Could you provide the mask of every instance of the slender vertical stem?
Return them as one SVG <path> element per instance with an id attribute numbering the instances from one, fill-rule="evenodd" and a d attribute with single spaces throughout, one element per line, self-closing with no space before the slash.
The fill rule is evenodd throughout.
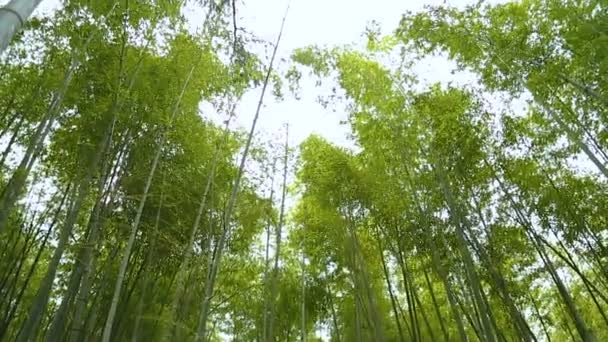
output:
<path id="1" fill-rule="evenodd" d="M 284 222 L 285 202 L 287 191 L 287 187 L 288 157 L 289 153 L 288 140 L 288 124 L 286 130 L 284 149 L 284 164 L 282 188 L 280 212 L 279 213 L 279 220 L 276 231 L 274 265 L 272 279 L 270 301 L 270 309 L 268 333 L 268 341 L 272 341 L 275 340 L 274 335 L 274 328 L 275 314 L 279 277 L 279 265 L 281 248 L 282 234 L 282 229 Z"/>
<path id="2" fill-rule="evenodd" d="M 268 288 L 270 284 L 269 272 L 270 264 L 270 259 L 269 255 L 271 234 L 272 218 L 269 216 L 266 226 L 265 258 L 264 279 L 264 289 L 263 320 L 262 341 L 267 342 L 269 341 L 268 330 L 268 321 L 269 317 L 270 301 Z M 274 201 L 274 180 L 276 169 L 276 158 L 274 158 L 272 166 L 272 173 L 270 187 L 270 191 L 269 202 L 272 209 Z"/>
<path id="3" fill-rule="evenodd" d="M 223 251 L 229 232 L 234 208 L 240 188 L 240 184 L 256 127 L 266 91 L 273 68 L 273 65 L 278 49 L 289 7 L 289 4 L 282 20 L 281 27 L 279 33 L 265 78 L 256 111 L 241 159 L 233 188 L 224 215 L 222 224 L 223 228 L 218 241 L 215 256 L 208 273 L 203 297 L 195 341 L 206 340 L 208 318 L 210 306 L 214 290 L 216 277 L 220 266 Z"/>
<path id="4" fill-rule="evenodd" d="M 210 190 L 215 179 L 215 175 L 219 161 L 221 152 L 229 135 L 229 125 L 236 105 L 235 103 L 229 113 L 229 117 L 226 122 L 221 140 L 215 148 L 214 155 L 211 164 L 210 172 L 207 179 L 203 193 L 201 197 L 197 213 L 193 225 L 185 253 L 181 261 L 177 272 L 176 281 L 176 289 L 174 293 L 171 308 L 170 307 L 169 327 L 163 327 L 161 334 L 161 340 L 168 339 L 168 333 L 175 325 L 176 314 L 178 309 L 179 301 L 185 288 L 185 276 L 186 270 L 191 258 L 192 252 L 194 248 L 195 239 L 198 233 Z"/>
<path id="5" fill-rule="evenodd" d="M 301 309 L 300 307 L 301 313 L 301 321 L 300 325 L 301 325 L 300 329 L 301 335 L 301 342 L 306 342 L 307 338 L 306 319 L 306 273 L 305 254 L 302 246 L 301 259 Z M 334 323 L 336 328 L 337 329 L 337 324 L 335 316 L 335 312 L 333 312 Z M 339 331 L 337 330 L 336 331 L 338 337 L 338 341 L 340 341 L 339 335 Z M 334 309 L 332 303 L 332 311 Z"/>

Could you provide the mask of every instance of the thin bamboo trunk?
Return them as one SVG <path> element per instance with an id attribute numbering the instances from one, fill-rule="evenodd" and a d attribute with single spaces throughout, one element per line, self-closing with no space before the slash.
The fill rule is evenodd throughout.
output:
<path id="1" fill-rule="evenodd" d="M 384 249 L 381 243 L 381 235 L 377 229 L 376 238 L 377 242 L 379 251 L 381 255 L 380 256 L 381 261 L 384 275 L 386 282 L 392 309 L 395 317 L 395 323 L 397 327 L 399 336 L 399 341 L 404 342 L 405 340 L 401 323 L 400 317 L 397 306 L 397 301 L 395 297 L 390 279 L 390 275 L 384 256 Z"/>
<path id="2" fill-rule="evenodd" d="M 210 306 L 213 295 L 217 273 L 220 265 L 223 251 L 230 228 L 233 211 L 240 188 L 241 179 L 244 172 L 245 165 L 263 102 L 265 93 L 267 88 L 278 48 L 282 34 L 289 6 L 282 20 L 278 37 L 274 47 L 273 52 L 263 85 L 262 90 L 255 114 L 240 163 L 233 188 L 224 215 L 222 224 L 223 228 L 218 241 L 217 248 L 214 259 L 207 276 L 199 318 L 197 327 L 197 331 L 195 341 L 205 341 L 207 337 L 207 325 Z"/>
<path id="3" fill-rule="evenodd" d="M 70 191 L 70 187 L 69 183 L 64 191 L 59 204 L 53 216 L 53 218 L 47 229 L 46 233 L 38 249 L 24 282 L 21 287 L 19 294 L 18 294 L 12 309 L 0 327 L 0 340 L 2 340 L 6 333 L 11 322 L 14 318 L 16 311 L 37 267 L 40 260 L 45 249 L 51 233 L 53 229 L 56 225 L 59 219 L 60 214 Z"/>
<path id="4" fill-rule="evenodd" d="M 411 337 L 412 341 L 419 341 L 421 337 L 416 312 L 414 298 L 412 294 L 412 288 L 410 285 L 410 281 L 407 272 L 407 268 L 405 264 L 405 260 L 400 246 L 397 243 L 396 251 L 394 252 L 399 266 L 400 267 L 404 290 L 406 294 L 406 298 L 408 309 L 408 313 L 411 326 Z"/>
<path id="5" fill-rule="evenodd" d="M 419 310 L 420 312 L 428 332 L 431 341 L 437 341 L 437 340 L 433 331 L 433 329 L 430 324 L 428 317 L 416 292 L 414 290 L 413 294 L 415 301 L 417 305 L 420 309 Z"/>
<path id="6" fill-rule="evenodd" d="M 479 330 L 480 330 L 475 321 L 470 315 L 469 310 L 466 309 L 463 304 L 461 300 L 456 297 L 456 299 L 458 306 L 459 306 L 462 313 L 465 317 L 467 322 L 468 322 L 475 335 L 480 342 L 485 342 L 484 338 L 482 334 Z"/>
<path id="7" fill-rule="evenodd" d="M 509 313 L 515 324 L 516 331 L 520 336 L 523 341 L 536 341 L 536 337 L 530 328 L 522 314 L 516 306 L 514 301 L 507 289 L 506 282 L 504 278 L 491 259 L 473 232 L 469 231 L 469 235 L 475 250 L 476 250 L 480 260 L 484 263 L 487 270 L 488 270 L 501 299 L 509 311 Z M 488 232 L 489 230 L 482 215 L 479 203 L 475 200 L 475 210 L 480 220 L 485 231 Z"/>
<path id="8" fill-rule="evenodd" d="M 305 274 L 306 276 L 305 254 L 304 249 L 302 246 L 301 261 L 301 309 L 300 307 L 301 313 L 301 320 L 300 324 L 301 336 L 301 342 L 306 342 L 307 338 L 306 321 L 306 301 L 305 303 L 306 295 L 306 279 Z M 337 328 L 337 324 L 335 315 L 335 311 L 333 311 L 334 324 L 336 324 L 336 330 Z M 340 341 L 339 335 L 339 331 L 336 331 L 338 335 L 338 342 Z M 333 303 L 332 305 L 332 310 L 334 310 Z"/>
<path id="9" fill-rule="evenodd" d="M 568 265 L 579 277 L 582 281 L 585 288 L 589 294 L 597 309 L 608 327 L 608 318 L 597 298 L 598 295 L 604 302 L 604 303 L 608 303 L 608 299 L 606 297 L 584 274 L 573 261 L 570 255 L 568 254 L 565 256 L 547 241 L 542 237 L 539 236 L 539 240 L 548 247 L 556 255 Z M 568 253 L 562 243 L 560 241 L 559 243 L 562 247 Z"/>
<path id="10" fill-rule="evenodd" d="M 490 321 L 493 327 L 494 331 L 496 331 L 498 339 L 503 342 L 507 342 L 507 341 L 503 333 L 499 328 L 493 313 L 494 312 L 490 311 L 488 312 L 490 320 Z M 482 298 L 486 307 L 491 307 L 486 293 L 482 289 Z"/>
<path id="11" fill-rule="evenodd" d="M 76 297 L 83 271 L 83 266 L 88 264 L 88 260 L 91 256 L 92 252 L 92 248 L 85 246 L 91 244 L 96 244 L 98 236 L 98 226 L 94 223 L 89 225 L 89 232 L 83 247 L 79 253 L 69 280 L 68 289 L 63 297 L 58 309 L 55 313 L 46 338 L 49 342 L 61 340 L 64 335 L 68 311 Z M 114 126 L 116 119 L 115 115 L 111 123 L 108 125 L 100 148 L 102 149 L 99 159 L 105 159 L 109 149 Z M 102 196 L 103 181 L 108 175 L 100 175 L 97 187 L 98 196 Z M 95 212 L 99 210 L 99 200 L 95 206 L 91 217 L 95 218 Z M 73 209 L 79 211 L 81 206 L 79 206 Z M 105 164 L 101 168 L 106 169 Z"/>
<path id="12" fill-rule="evenodd" d="M 601 171 L 604 176 L 608 178 L 608 170 L 605 165 L 600 162 L 597 157 L 593 154 L 589 148 L 563 120 L 560 116 L 547 106 L 546 102 L 541 98 L 528 86 L 528 90 L 534 95 L 535 100 L 542 105 L 551 118 L 557 122 L 561 129 L 565 131 L 569 139 L 576 143 L 596 166 Z M 560 73 L 559 77 L 563 80 L 576 87 L 580 90 L 603 102 L 605 104 L 607 100 L 601 97 L 591 89 L 570 78 L 564 74 Z M 493 55 L 500 61 L 507 70 L 512 71 L 512 66 L 504 61 L 504 59 L 498 54 Z M 495 47 L 494 43 L 486 37 L 484 40 L 490 47 Z M 550 93 L 556 94 L 556 92 L 549 84 L 546 87 Z M 484 49 L 479 42 L 476 42 L 477 46 L 483 51 Z M 521 80 L 522 84 L 527 84 L 527 80 L 522 77 Z M 465 31 L 470 32 L 466 27 Z"/>
<path id="13" fill-rule="evenodd" d="M 0 233 L 5 229 L 10 215 L 17 201 L 21 195 L 32 166 L 37 157 L 41 152 L 43 141 L 50 131 L 52 127 L 52 122 L 48 113 L 38 125 L 32 137 L 21 161 L 7 182 L 0 195 Z"/>
<path id="14" fill-rule="evenodd" d="M 431 236 L 429 237 L 425 236 L 426 240 L 425 243 L 431 251 L 431 258 L 432 264 L 444 287 L 452 315 L 456 323 L 459 338 L 461 342 L 468 342 L 468 337 L 464 328 L 462 317 L 458 312 L 457 302 L 448 279 L 448 274 L 441 264 L 435 239 Z M 415 201 L 417 210 L 420 216 L 424 220 L 420 223 L 424 226 L 429 224 L 427 218 L 429 216 L 421 204 L 422 202 L 416 190 L 415 184 L 413 183 L 410 171 L 406 164 L 405 169 L 406 179 L 408 180 L 409 190 L 413 194 Z M 403 151 L 400 152 L 403 156 Z"/>
<path id="15" fill-rule="evenodd" d="M 26 342 L 34 338 L 39 331 L 39 326 L 42 315 L 46 308 L 54 279 L 61 257 L 68 241 L 70 233 L 68 224 L 64 224 L 60 231 L 57 245 L 47 267 L 47 271 L 44 276 L 37 291 L 25 321 L 22 326 L 19 334 L 15 340 L 21 342 Z M 66 216 L 73 216 L 74 208 L 78 199 L 79 191 L 76 189 L 72 191 L 69 210 Z"/>
<path id="16" fill-rule="evenodd" d="M 153 160 L 149 174 L 147 178 L 142 197 L 139 204 L 136 216 L 132 224 L 128 242 L 122 258 L 117 279 L 115 285 L 110 308 L 103 331 L 102 342 L 110 342 L 113 325 L 126 271 L 131 254 L 134 245 L 136 234 L 138 230 L 143 210 L 160 157 L 162 150 L 162 144 L 159 144 Z"/>
<path id="17" fill-rule="evenodd" d="M 104 140 L 97 145 L 96 150 L 89 161 L 81 181 L 77 189 L 75 196 L 75 200 L 67 215 L 59 236 L 58 243 L 48 267 L 46 274 L 37 293 L 23 330 L 17 340 L 20 342 L 25 342 L 30 340 L 38 329 L 39 322 L 46 309 L 52 287 L 60 261 L 66 248 L 82 206 L 89 191 L 90 185 L 96 169 L 106 149 L 106 141 Z"/>
<path id="18" fill-rule="evenodd" d="M 558 76 L 564 81 L 572 85 L 576 88 L 578 89 L 586 95 L 591 97 L 597 100 L 603 104 L 608 106 L 608 99 L 605 98 L 601 96 L 601 95 L 591 88 L 569 77 L 563 73 L 559 73 Z"/>
<path id="19" fill-rule="evenodd" d="M 581 120 L 571 107 L 567 105 L 561 97 L 557 96 L 556 97 L 558 101 L 570 115 L 570 118 L 574 123 L 582 132 L 584 136 L 591 141 L 592 146 L 594 147 L 597 152 L 599 152 L 605 163 L 608 159 L 608 155 L 604 149 L 602 145 L 598 140 L 595 133 L 590 131 L 589 126 L 581 122 Z"/>
<path id="20" fill-rule="evenodd" d="M 542 172 L 547 175 L 546 178 L 554 191 L 557 193 L 559 200 L 565 202 L 567 211 L 571 217 L 575 218 L 577 229 L 585 233 L 583 236 L 584 243 L 587 247 L 588 251 L 599 268 L 601 273 L 598 277 L 603 285 L 608 289 L 608 268 L 604 264 L 599 253 L 603 253 L 608 255 L 608 251 L 602 242 L 602 240 L 590 227 L 585 217 L 576 213 L 571 202 L 570 197 L 564 195 L 560 188 L 555 183 L 547 171 L 541 168 Z M 598 252 L 589 239 L 591 239 L 598 245 L 600 252 Z M 584 253 L 578 253 L 582 255 Z"/>
<path id="21" fill-rule="evenodd" d="M 275 311 L 279 279 L 279 267 L 281 247 L 282 237 L 282 228 L 284 223 L 285 203 L 287 192 L 287 187 L 288 157 L 289 152 L 288 141 L 288 126 L 286 126 L 286 131 L 284 149 L 284 163 L 282 188 L 280 212 L 279 213 L 279 220 L 276 231 L 275 246 L 274 264 L 272 278 L 270 298 L 270 311 L 269 318 L 268 337 L 267 341 L 271 341 L 275 340 L 274 331 Z"/>
<path id="22" fill-rule="evenodd" d="M 17 110 L 11 110 L 16 101 L 17 89 L 18 91 L 20 83 L 17 83 L 13 88 L 11 92 L 11 97 L 10 99 L 4 108 L 3 113 L 6 118 L 11 111 L 13 112 L 8 119 L 8 120 L 0 132 L 0 139 L 3 139 L 5 135 L 11 128 L 16 119 L 19 117 L 20 121 L 24 119 L 24 118 Z"/>
<path id="23" fill-rule="evenodd" d="M 198 234 L 202 217 L 206 208 L 207 199 L 212 185 L 215 179 L 215 175 L 221 152 L 229 135 L 229 125 L 236 105 L 235 103 L 230 111 L 228 120 L 226 120 L 222 140 L 215 148 L 214 155 L 211 163 L 211 167 L 200 202 L 188 242 L 186 246 L 186 250 L 178 268 L 176 282 L 176 289 L 173 295 L 172 304 L 170 310 L 169 322 L 168 326 L 163 325 L 162 331 L 160 332 L 161 340 L 165 340 L 171 338 L 176 336 L 168 336 L 169 332 L 173 332 L 177 325 L 178 318 L 176 316 L 178 310 L 179 302 L 183 293 L 185 285 L 185 273 L 189 264 L 194 246 L 195 240 Z"/>
<path id="24" fill-rule="evenodd" d="M 520 207 L 506 188 L 503 182 L 495 173 L 494 178 L 498 183 L 503 193 L 507 198 L 516 214 L 518 223 L 523 227 L 531 242 L 547 269 L 553 280 L 570 316 L 573 320 L 578 333 L 584 342 L 593 342 L 596 340 L 594 335 L 583 320 L 571 296 L 561 278 L 558 274 L 551 260 L 544 249 L 544 247 L 538 235 L 534 230 L 526 215 L 522 214 Z"/>
<path id="25" fill-rule="evenodd" d="M 146 274 L 142 286 L 142 293 L 136 309 L 135 322 L 132 332 L 131 341 L 136 342 L 138 339 L 139 329 L 143 312 L 144 302 L 147 293 L 150 288 L 150 283 L 148 274 Z M 159 204 L 156 215 L 154 226 L 152 233 L 152 241 L 147 254 L 146 259 L 150 260 L 155 252 L 158 239 L 158 232 L 160 224 L 161 213 L 163 206 L 165 196 L 164 193 L 164 179 L 161 185 L 161 190 Z"/>
<path id="26" fill-rule="evenodd" d="M 440 168 L 437 173 L 440 185 L 450 212 L 450 219 L 455 227 L 457 244 L 460 253 L 463 259 L 466 275 L 472 291 L 474 305 L 478 308 L 481 318 L 483 337 L 489 342 L 496 342 L 495 333 L 492 328 L 488 313 L 491 309 L 485 306 L 481 297 L 482 289 L 478 274 L 477 274 L 471 254 L 467 246 L 464 230 L 464 227 L 468 225 L 450 189 L 447 185 L 444 170 Z"/>
<path id="27" fill-rule="evenodd" d="M 7 303 L 14 303 L 14 295 L 18 285 L 22 270 L 29 256 L 29 253 L 32 247 L 34 246 L 36 238 L 41 229 L 42 221 L 35 225 L 35 222 L 32 222 L 28 230 L 20 252 L 18 257 L 15 258 L 16 268 L 13 272 L 13 276 L 8 293 L 5 292 L 6 299 Z M 8 313 L 9 309 L 4 311 Z"/>
<path id="28" fill-rule="evenodd" d="M 103 331 L 102 342 L 110 342 L 111 335 L 117 308 L 121 293 L 124 278 L 131 252 L 135 243 L 135 239 L 139 226 L 141 218 L 151 184 L 155 174 L 156 170 L 166 139 L 166 133 L 164 128 L 160 135 L 160 139 L 144 188 L 143 194 L 139 204 L 137 212 L 131 227 L 127 246 L 122 257 L 117 279 L 115 285 L 110 308 Z M 177 99 L 173 110 L 169 119 L 169 125 L 173 122 L 179 110 L 183 97 L 196 68 L 196 63 L 191 68 L 188 74 Z"/>
<path id="29" fill-rule="evenodd" d="M 268 325 L 269 305 L 270 307 L 269 298 L 269 291 L 268 287 L 270 283 L 269 273 L 270 263 L 269 253 L 271 233 L 272 219 L 269 217 L 266 226 L 265 256 L 264 279 L 264 298 L 263 311 L 262 342 L 269 342 L 268 333 Z M 272 170 L 270 189 L 269 203 L 272 206 L 274 202 L 274 179 L 276 171 L 276 157 L 273 161 Z"/>
<path id="30" fill-rule="evenodd" d="M 425 279 L 426 284 L 429 290 L 434 309 L 437 316 L 438 321 L 444 337 L 444 341 L 448 342 L 450 340 L 448 332 L 445 326 L 444 320 L 441 314 L 440 308 L 437 301 L 433 287 L 428 275 L 426 268 L 423 268 L 423 272 Z"/>
<path id="31" fill-rule="evenodd" d="M 548 108 L 545 109 L 549 114 L 558 124 L 561 129 L 565 131 L 569 139 L 573 140 L 598 169 L 604 176 L 604 177 L 608 178 L 608 170 L 604 164 L 597 157 L 585 143 L 577 136 L 577 132 L 571 128 L 563 121 L 561 117 L 552 110 Z"/>
<path id="32" fill-rule="evenodd" d="M 583 269 L 580 268 L 576 263 L 573 256 L 564 244 L 558 237 L 554 231 L 554 235 L 557 239 L 558 243 L 562 250 L 564 251 L 565 255 L 560 252 L 557 248 L 553 246 L 545 239 L 541 237 L 541 240 L 561 259 L 580 277 L 588 291 L 591 296 L 594 296 L 593 292 L 603 300 L 605 304 L 608 304 L 608 297 L 601 291 L 595 285 L 585 274 Z M 599 309 L 608 326 L 608 320 L 596 300 L 594 298 Z"/>
<path id="33" fill-rule="evenodd" d="M 21 128 L 25 120 L 25 117 L 21 117 L 18 122 L 16 126 L 13 130 L 13 133 L 5 149 L 0 158 L 0 167 L 4 167 L 6 165 L 6 161 L 8 157 L 8 156 L 12 150 L 13 145 L 16 143 L 18 137 L 21 132 Z"/>
<path id="34" fill-rule="evenodd" d="M 104 149 L 104 161 L 101 166 L 105 170 L 100 176 L 97 185 L 97 200 L 92 211 L 89 224 L 90 230 L 83 247 L 81 249 L 75 266 L 70 278 L 68 294 L 62 301 L 60 306 L 54 317 L 50 330 L 49 341 L 55 341 L 59 339 L 59 335 L 63 332 L 67 320 L 66 315 L 74 300 L 78 304 L 75 310 L 74 319 L 72 323 L 73 327 L 70 332 L 70 339 L 74 340 L 78 335 L 84 320 L 83 316 L 85 309 L 91 280 L 90 273 L 95 261 L 94 251 L 98 243 L 102 227 L 101 221 L 103 203 L 105 196 L 103 189 L 109 181 L 109 186 L 111 190 L 111 182 L 120 170 L 120 158 L 124 149 L 120 148 L 114 159 L 116 166 L 112 173 L 112 158 L 108 158 L 112 148 L 114 131 L 123 105 L 123 100 L 118 92 L 114 96 L 109 113 L 111 121 L 107 128 L 103 139 Z M 144 48 L 129 78 L 129 82 L 125 91 L 127 96 L 131 93 L 144 60 Z M 120 66 L 116 83 L 119 92 L 122 86 L 124 70 L 125 46 L 124 38 L 120 58 Z"/>
<path id="35" fill-rule="evenodd" d="M 131 299 L 133 298 L 133 294 L 139 283 L 142 278 L 142 274 L 146 267 L 149 260 L 144 257 L 136 271 L 132 268 L 129 276 L 127 279 L 126 285 L 131 285 L 127 287 L 127 291 L 123 293 L 123 297 L 120 302 L 122 307 L 117 312 L 117 317 L 114 324 L 113 330 L 115 333 L 116 340 L 122 341 L 128 339 L 122 335 L 125 333 L 125 325 L 124 323 L 128 321 L 128 317 L 132 316 L 132 311 L 133 305 L 131 305 Z M 137 264 L 137 261 L 133 261 L 132 264 Z"/>
<path id="36" fill-rule="evenodd" d="M 54 93 L 48 108 L 38 125 L 31 139 L 20 163 L 9 179 L 0 196 L 0 233 L 5 229 L 9 217 L 24 187 L 30 172 L 33 166 L 42 152 L 45 139 L 51 131 L 56 119 L 58 111 L 61 109 L 61 105 L 73 78 L 74 74 L 80 63 L 78 52 L 73 51 L 70 64 L 64 75 L 62 82 L 58 90 Z M 82 47 L 82 51 L 86 51 L 95 34 L 91 32 L 88 36 Z M 115 9 L 119 0 L 115 0 L 107 15 L 109 16 Z M 34 1 L 38 2 L 41 0 L 12 0 L 17 1 L 29 2 Z M 0 54 L 2 51 L 1 40 L 0 42 Z M 6 11 L 0 11 L 0 15 L 6 13 Z M 0 23 L 0 33 L 3 25 Z"/>
<path id="37" fill-rule="evenodd" d="M 69 335 L 69 340 L 75 342 L 83 339 L 85 319 L 92 284 L 94 280 L 95 269 L 97 268 L 97 254 L 94 252 L 98 243 L 99 237 L 97 237 L 92 244 L 88 246 L 91 250 L 91 255 L 85 263 L 75 302 L 75 306 L 73 318 Z M 94 220 L 93 224 L 97 226 L 97 229 L 101 235 L 101 230 L 105 223 L 106 218 L 113 208 L 113 201 L 119 188 L 117 183 L 112 189 L 111 185 L 118 175 L 124 172 L 124 166 L 118 160 L 109 183 L 110 187 L 106 196 L 106 200 L 98 204 L 103 207 L 98 211 L 93 213 Z"/>
<path id="38" fill-rule="evenodd" d="M 362 342 L 363 340 L 363 335 L 361 317 L 362 313 L 360 296 L 359 296 L 355 294 L 354 299 L 355 297 L 355 332 L 356 336 L 355 337 L 357 342 Z"/>
<path id="39" fill-rule="evenodd" d="M 270 304 L 269 291 L 270 279 L 269 275 L 270 263 L 270 243 L 271 235 L 272 219 L 269 217 L 266 224 L 265 258 L 264 277 L 264 287 L 263 320 L 262 318 L 263 323 L 261 341 L 265 342 L 269 342 L 268 327 Z M 274 204 L 274 181 L 276 173 L 276 165 L 277 159 L 274 157 L 272 166 L 270 190 L 269 202 L 272 207 Z"/>
<path id="40" fill-rule="evenodd" d="M 34 224 L 30 224 L 30 228 L 27 228 L 25 233 L 24 240 L 20 243 L 21 233 L 21 227 L 19 227 L 19 234 L 17 234 L 17 239 L 13 244 L 13 248 L 11 248 L 11 252 L 6 256 L 10 258 L 8 271 L 5 271 L 5 275 L 0 286 L 0 293 L 4 294 L 0 301 L 0 307 L 1 309 L 5 301 L 10 303 L 11 299 L 11 293 L 14 288 L 15 283 L 17 282 L 24 259 L 27 255 L 28 248 L 31 237 L 30 231 Z M 18 252 L 16 247 L 20 247 Z"/>
<path id="41" fill-rule="evenodd" d="M 528 297 L 530 300 L 532 304 L 534 311 L 538 318 L 546 338 L 547 338 L 547 342 L 551 342 L 551 334 L 550 334 L 544 319 L 536 302 L 533 297 L 533 295 L 529 295 Z"/>
<path id="42" fill-rule="evenodd" d="M 370 326 L 373 330 L 375 341 L 380 342 L 385 340 L 383 328 L 373 291 L 370 284 L 369 273 L 367 269 L 363 254 L 361 250 L 353 218 L 347 220 L 351 223 L 347 224 L 350 228 L 348 233 L 350 242 L 352 246 L 354 263 L 355 279 L 359 279 L 359 286 L 363 287 L 365 296 L 367 300 L 368 310 L 366 317 Z M 360 275 L 360 279 L 356 275 Z"/>
<path id="43" fill-rule="evenodd" d="M 328 296 L 330 304 L 332 319 L 333 326 L 333 330 L 335 337 L 337 341 L 335 342 L 341 342 L 342 340 L 340 332 L 339 323 L 338 325 L 337 315 L 334 302 L 333 295 L 331 291 L 331 284 L 327 284 L 327 288 Z M 302 311 L 304 312 L 304 304 L 303 307 Z"/>

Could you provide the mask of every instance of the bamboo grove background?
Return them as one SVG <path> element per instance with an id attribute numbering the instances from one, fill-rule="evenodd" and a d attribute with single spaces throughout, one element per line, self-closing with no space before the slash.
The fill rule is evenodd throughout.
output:
<path id="1" fill-rule="evenodd" d="M 490 5 L 481 2 L 465 7 L 435 6 L 416 13 L 404 13 L 398 26 L 384 36 L 374 24 L 367 28 L 364 46 L 309 46 L 294 50 L 286 68 L 273 68 L 284 27 L 278 28 L 276 42 L 262 42 L 237 22 L 240 1 L 111 0 L 105 1 L 65 0 L 57 11 L 31 17 L 40 0 L 12 0 L 0 13 L 0 340 L 5 341 L 487 341 L 607 341 L 608 333 L 608 3 L 598 0 L 529 0 Z M 289 146 L 289 126 L 274 139 L 261 138 L 255 129 L 266 98 L 298 97 L 304 79 L 315 79 L 321 104 L 347 113 L 352 148 L 341 147 L 313 134 L 297 146 Z M 437 55 L 447 56 L 477 80 L 471 84 L 421 84 L 412 66 L 420 59 Z M 232 129 L 238 103 L 250 90 L 261 93 L 249 130 Z M 202 7 L 201 29 L 192 34 L 182 11 L 185 5 Z M 211 120 L 201 104 L 224 119 Z M 268 57 L 254 53 L 267 46 Z"/>

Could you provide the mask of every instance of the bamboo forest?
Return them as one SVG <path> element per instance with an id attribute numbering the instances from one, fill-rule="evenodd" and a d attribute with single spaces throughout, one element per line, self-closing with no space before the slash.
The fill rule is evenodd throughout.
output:
<path id="1" fill-rule="evenodd" d="M 427 0 L 423 1 L 187 0 L 0 0 L 0 341 L 92 341 L 413 342 L 608 341 L 608 2 L 604 0 Z M 342 41 L 314 40 L 350 28 Z M 391 2 L 393 21 L 374 17 Z"/>

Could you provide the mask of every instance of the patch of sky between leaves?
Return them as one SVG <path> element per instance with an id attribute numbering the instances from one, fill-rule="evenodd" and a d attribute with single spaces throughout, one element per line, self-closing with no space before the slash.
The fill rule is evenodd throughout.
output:
<path id="1" fill-rule="evenodd" d="M 402 13 L 422 10 L 427 5 L 451 5 L 462 7 L 474 3 L 473 1 L 424 1 L 398 2 L 382 0 L 376 3 L 365 1 L 333 1 L 329 4 L 322 4 L 318 1 L 301 1 L 293 0 L 282 40 L 279 46 L 275 68 L 282 75 L 291 64 L 290 56 L 294 49 L 316 44 L 328 48 L 346 44 L 357 49 L 365 49 L 365 27 L 374 21 L 383 35 L 389 35 L 397 26 Z M 350 128 L 342 123 L 346 121 L 347 113 L 344 106 L 323 107 L 317 101 L 319 94 L 327 94 L 326 90 L 338 87 L 334 80 L 326 80 L 321 88 L 316 87 L 313 77 L 304 74 L 301 81 L 300 100 L 296 99 L 286 90 L 284 99 L 277 99 L 268 93 L 261 111 L 257 129 L 258 136 L 271 136 L 282 129 L 286 122 L 291 126 L 290 143 L 294 147 L 312 134 L 318 134 L 336 145 L 357 150 L 354 142 L 349 138 Z M 287 1 L 280 0 L 242 2 L 237 8 L 237 25 L 265 41 L 274 43 Z M 457 65 L 442 54 L 418 59 L 408 72 L 416 76 L 419 82 L 414 90 L 422 91 L 432 84 L 476 87 L 478 83 L 477 77 L 468 71 L 457 70 Z M 260 87 L 249 90 L 243 97 L 236 109 L 235 128 L 249 129 L 260 93 Z M 182 12 L 188 21 L 192 33 L 199 31 L 205 16 L 203 9 L 189 3 Z M 201 113 L 218 124 L 225 120 L 225 115 L 215 112 L 210 104 L 201 104 Z M 260 44 L 248 47 L 267 65 L 270 53 Z M 514 106 L 523 108 L 523 104 L 501 103 L 492 96 L 484 96 L 496 107 Z M 392 53 L 389 57 L 381 57 L 378 61 L 388 68 L 394 70 Z"/>

